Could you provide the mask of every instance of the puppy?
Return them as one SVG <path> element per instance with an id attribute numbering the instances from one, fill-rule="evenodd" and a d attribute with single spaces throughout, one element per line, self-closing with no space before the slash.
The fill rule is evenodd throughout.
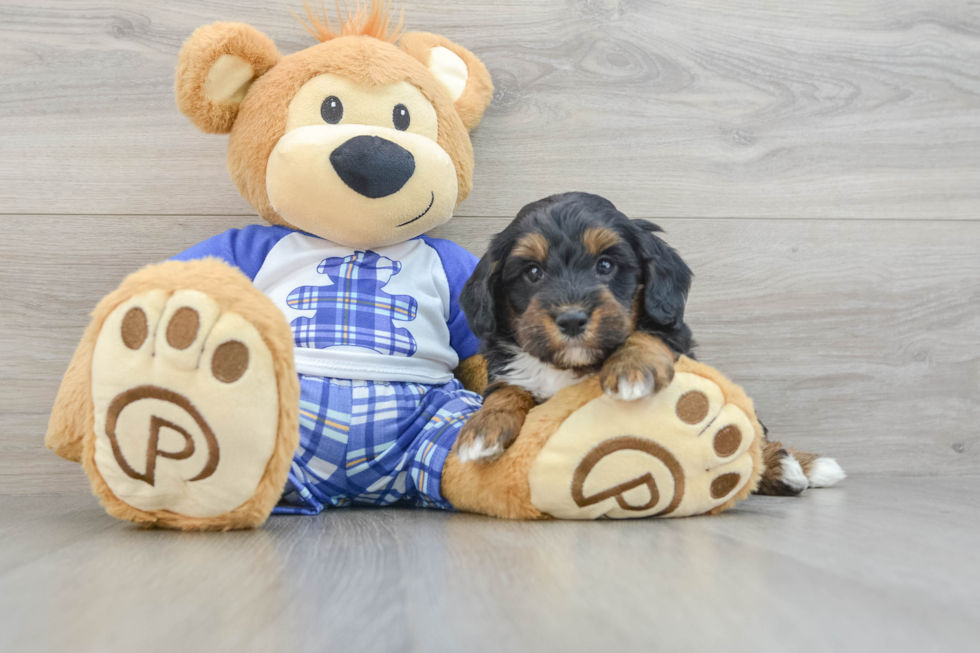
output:
<path id="1" fill-rule="evenodd" d="M 585 376 L 596 373 L 606 394 L 630 402 L 660 390 L 673 379 L 673 364 L 679 354 L 691 354 L 695 343 L 682 317 L 693 274 L 677 253 L 655 235 L 662 229 L 646 220 L 630 220 L 607 200 L 595 195 L 575 192 L 552 196 L 525 206 L 507 228 L 495 237 L 463 290 L 459 299 L 473 333 L 482 341 L 489 379 L 483 408 L 464 425 L 456 444 L 460 461 L 488 461 L 500 456 L 518 435 L 529 409 Z"/>
<path id="2" fill-rule="evenodd" d="M 681 354 L 693 357 L 694 340 L 684 320 L 684 308 L 693 274 L 677 253 L 655 235 L 661 228 L 644 220 L 629 220 L 606 199 L 581 192 L 552 196 L 525 206 L 504 231 L 496 236 L 461 293 L 460 302 L 473 332 L 482 340 L 490 384 L 486 388 L 484 407 L 461 429 L 456 452 L 461 461 L 489 461 L 499 456 L 516 439 L 529 409 L 587 375 L 598 373 L 605 393 L 628 402 L 658 391 L 672 380 L 674 360 Z M 764 425 L 764 471 L 757 494 L 797 495 L 809 487 L 828 487 L 847 477 L 835 459 L 793 450 L 769 439 Z"/>

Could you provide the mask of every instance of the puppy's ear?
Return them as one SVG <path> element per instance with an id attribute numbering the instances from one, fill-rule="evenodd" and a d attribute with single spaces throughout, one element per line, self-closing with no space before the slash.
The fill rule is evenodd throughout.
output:
<path id="1" fill-rule="evenodd" d="M 674 329 L 682 326 L 686 300 L 693 276 L 692 272 L 676 251 L 654 234 L 663 230 L 656 225 L 644 220 L 631 220 L 638 232 L 640 252 L 644 268 L 644 308 L 647 315 L 657 324 L 666 329 Z"/>
<path id="2" fill-rule="evenodd" d="M 467 130 L 472 130 L 478 125 L 493 96 L 493 86 L 490 74 L 482 62 L 468 50 L 439 35 L 421 32 L 410 32 L 403 35 L 399 42 L 399 47 L 426 66 L 447 92 L 454 103 L 457 112 Z"/>
<path id="3" fill-rule="evenodd" d="M 495 307 L 495 287 L 499 276 L 498 263 L 488 250 L 479 262 L 472 275 L 463 286 L 459 300 L 470 328 L 476 337 L 482 341 L 489 339 L 496 330 Z"/>
<path id="4" fill-rule="evenodd" d="M 282 58 L 272 40 L 251 26 L 240 23 L 219 22 L 197 29 L 187 40 L 180 51 L 175 83 L 175 93 L 179 110 L 205 133 L 227 133 L 231 130 L 241 103 L 253 81 L 272 68 Z"/>

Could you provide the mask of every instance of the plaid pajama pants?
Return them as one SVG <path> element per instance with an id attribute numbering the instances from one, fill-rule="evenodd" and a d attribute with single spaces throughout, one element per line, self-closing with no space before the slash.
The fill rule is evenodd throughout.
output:
<path id="1" fill-rule="evenodd" d="M 326 506 L 367 505 L 386 506 L 395 504 L 453 509 L 440 493 L 441 473 L 446 458 L 463 424 L 481 405 L 481 397 L 468 391 L 455 379 L 443 385 L 425 385 L 416 383 L 353 381 L 300 375 L 300 445 L 294 457 L 286 487 L 274 514 L 319 514 Z"/>

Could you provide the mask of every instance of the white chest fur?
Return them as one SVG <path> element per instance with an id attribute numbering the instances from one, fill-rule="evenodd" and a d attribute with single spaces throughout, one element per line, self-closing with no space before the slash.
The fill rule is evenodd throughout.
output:
<path id="1" fill-rule="evenodd" d="M 515 355 L 500 379 L 510 384 L 527 389 L 540 401 L 550 398 L 560 390 L 581 380 L 582 376 L 578 372 L 560 369 L 543 362 L 521 350 L 515 350 Z"/>

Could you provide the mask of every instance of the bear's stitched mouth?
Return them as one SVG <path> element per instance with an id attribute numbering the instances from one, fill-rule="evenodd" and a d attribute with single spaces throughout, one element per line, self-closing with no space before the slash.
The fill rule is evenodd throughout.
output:
<path id="1" fill-rule="evenodd" d="M 402 227 L 412 223 L 420 219 L 425 215 L 426 215 L 433 205 L 434 203 L 434 192 L 430 191 L 431 196 L 430 198 L 430 202 L 426 209 L 420 214 L 416 217 L 404 223 L 397 225 L 397 227 Z"/>

